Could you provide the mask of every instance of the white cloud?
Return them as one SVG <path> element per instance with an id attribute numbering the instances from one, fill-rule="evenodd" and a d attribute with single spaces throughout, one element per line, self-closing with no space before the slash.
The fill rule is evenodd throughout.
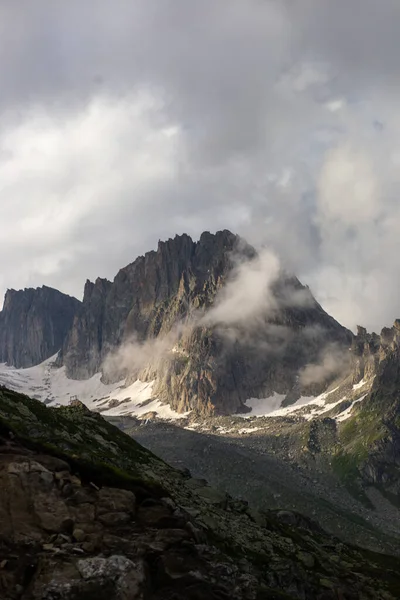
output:
<path id="1" fill-rule="evenodd" d="M 104 251 L 113 253 L 113 247 L 99 249 L 103 242 L 109 244 L 112 237 L 118 245 L 118 222 L 127 207 L 126 193 L 131 193 L 130 206 L 145 206 L 150 194 L 161 185 L 168 185 L 176 174 L 176 155 L 179 144 L 179 129 L 171 124 L 156 124 L 151 121 L 159 108 L 150 94 L 138 94 L 117 101 L 105 97 L 95 99 L 81 111 L 64 119 L 54 117 L 42 111 L 29 111 L 16 127 L 0 132 L 0 166 L 0 186 L 2 217 L 0 225 L 0 254 L 14 258 L 3 265 L 0 280 L 1 287 L 19 286 L 29 283 L 36 284 L 50 276 L 62 280 L 65 263 L 70 263 L 79 270 L 79 254 L 89 252 L 102 256 Z M 66 287 L 78 294 L 83 281 L 77 281 Z M 125 242 L 126 230 L 126 226 L 121 232 L 121 243 Z"/>
<path id="2" fill-rule="evenodd" d="M 327 222 L 329 227 L 338 221 L 345 227 L 351 227 L 362 222 L 369 222 L 379 217 L 381 206 L 381 202 L 379 185 L 374 170 L 374 166 L 368 155 L 362 149 L 358 150 L 346 145 L 334 148 L 328 152 L 321 171 L 318 184 L 319 205 L 320 217 L 323 222 Z"/>
<path id="3" fill-rule="evenodd" d="M 349 357 L 347 353 L 343 353 L 343 349 L 335 344 L 331 344 L 324 349 L 317 363 L 308 364 L 300 373 L 300 383 L 304 386 L 309 386 L 313 384 L 320 384 L 339 374 L 342 374 L 349 365 Z"/>
<path id="4" fill-rule="evenodd" d="M 270 250 L 264 250 L 254 259 L 249 262 L 240 262 L 225 286 L 220 292 L 213 307 L 207 312 L 203 320 L 204 324 L 227 325 L 244 325 L 248 326 L 255 322 L 261 316 L 265 316 L 266 310 L 272 310 L 277 307 L 272 288 L 278 277 L 280 270 L 279 259 Z"/>

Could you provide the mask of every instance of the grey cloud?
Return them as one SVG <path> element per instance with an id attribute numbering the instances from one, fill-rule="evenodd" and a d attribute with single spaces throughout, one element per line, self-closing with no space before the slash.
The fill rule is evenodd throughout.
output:
<path id="1" fill-rule="evenodd" d="M 296 45 L 301 48 L 305 56 L 327 61 L 334 72 L 336 85 L 347 93 L 351 85 L 355 94 L 384 85 L 398 82 L 398 66 L 396 58 L 399 48 L 398 30 L 397 26 L 400 15 L 400 7 L 396 0 L 384 0 L 378 3 L 373 0 L 339 0 L 335 2 L 328 0 L 307 0 L 303 3 L 293 3 L 291 9 L 296 15 L 298 26 L 296 30 Z"/>
<path id="2" fill-rule="evenodd" d="M 400 216 L 397 206 L 398 172 L 397 138 L 400 132 L 397 58 L 400 44 L 396 30 L 400 9 L 396 0 L 306 0 L 300 3 L 287 0 L 252 1 L 230 0 L 168 0 L 156 4 L 143 0 L 56 3 L 46 0 L 0 3 L 0 113 L 0 216 L 0 289 L 45 283 L 80 296 L 85 277 L 113 276 L 118 268 L 157 244 L 157 240 L 185 231 L 196 238 L 203 229 L 231 228 L 258 246 L 267 245 L 311 287 L 325 307 L 350 328 L 358 321 L 376 329 L 397 316 L 399 268 L 398 247 Z"/>

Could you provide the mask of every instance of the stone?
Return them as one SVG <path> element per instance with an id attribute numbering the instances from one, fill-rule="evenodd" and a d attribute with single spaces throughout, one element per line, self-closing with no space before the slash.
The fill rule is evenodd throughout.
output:
<path id="1" fill-rule="evenodd" d="M 71 469 L 67 462 L 59 458 L 48 455 L 35 455 L 35 461 L 39 463 L 47 469 L 53 472 L 57 479 L 65 478 L 69 478 L 69 476 Z"/>
<path id="2" fill-rule="evenodd" d="M 104 513 L 97 517 L 97 520 L 104 525 L 108 527 L 115 527 L 123 525 L 128 523 L 131 521 L 131 517 L 128 513 L 118 512 L 113 512 L 111 513 Z"/>
<path id="3" fill-rule="evenodd" d="M 49 485 L 51 485 L 53 481 L 54 477 L 54 474 L 48 471 L 44 471 L 40 473 L 40 477 L 42 480 L 44 482 Z"/>
<path id="4" fill-rule="evenodd" d="M 86 489 L 82 489 L 74 487 L 71 482 L 71 485 L 73 490 L 73 494 L 69 500 L 69 504 L 72 505 L 78 506 L 82 504 L 94 504 L 95 500 L 95 496 L 91 489 L 90 490 Z"/>
<path id="5" fill-rule="evenodd" d="M 8 465 L 7 470 L 10 475 L 14 475 L 19 476 L 27 475 L 33 473 L 38 473 L 40 474 L 45 473 L 49 473 L 49 471 L 39 463 L 35 461 L 31 460 L 24 460 L 19 462 L 10 462 Z"/>
<path id="6" fill-rule="evenodd" d="M 320 585 L 325 588 L 331 589 L 331 590 L 335 589 L 336 586 L 335 585 L 332 581 L 325 578 L 321 578 L 320 581 Z"/>
<path id="7" fill-rule="evenodd" d="M 203 487 L 195 488 L 194 491 L 200 498 L 209 504 L 212 505 L 218 506 L 225 509 L 227 506 L 228 498 L 226 493 L 215 489 L 211 487 L 207 486 L 208 487 Z"/>
<path id="8" fill-rule="evenodd" d="M 208 482 L 204 479 L 195 478 L 191 478 L 187 480 L 186 479 L 186 484 L 189 488 L 194 490 L 208 486 Z"/>
<path id="9" fill-rule="evenodd" d="M 188 506 L 184 505 L 186 506 L 182 506 L 178 507 L 183 511 L 183 513 L 188 515 L 193 518 L 195 518 L 199 516 L 201 514 L 199 509 L 197 508 L 192 507 Z"/>
<path id="10" fill-rule="evenodd" d="M 55 538 L 54 543 L 58 545 L 59 545 L 66 543 L 71 543 L 71 541 L 72 541 L 70 536 L 63 534 L 59 534 L 55 536 Z"/>
<path id="11" fill-rule="evenodd" d="M 75 523 L 79 525 L 80 528 L 84 528 L 86 531 L 86 524 L 95 522 L 95 507 L 94 503 L 82 503 L 75 507 L 73 506 L 69 506 L 69 511 L 71 515 L 74 519 Z M 82 526 L 85 525 L 85 527 Z"/>
<path id="12" fill-rule="evenodd" d="M 162 498 L 161 501 L 164 505 L 172 511 L 176 510 L 177 506 L 175 502 L 170 498 Z"/>
<path id="13" fill-rule="evenodd" d="M 229 502 L 229 507 L 230 507 L 232 511 L 239 513 L 244 513 L 247 511 L 248 507 L 248 502 L 243 500 L 235 500 Z"/>
<path id="14" fill-rule="evenodd" d="M 144 597 L 143 590 L 146 580 L 146 574 L 144 564 L 139 561 L 134 562 L 123 556 L 115 555 L 108 558 L 90 558 L 78 561 L 77 566 L 80 574 L 85 581 L 95 581 L 102 583 L 112 581 L 114 584 L 116 593 L 114 597 L 121 600 L 138 600 Z"/>
<path id="15" fill-rule="evenodd" d="M 97 494 L 97 508 L 96 512 L 97 516 L 101 516 L 102 514 L 114 512 L 125 513 L 133 515 L 135 511 L 135 495 L 130 491 L 112 488 L 103 487 Z"/>
<path id="16" fill-rule="evenodd" d="M 189 522 L 185 525 L 187 530 L 193 538 L 198 544 L 205 543 L 207 538 L 203 530 L 194 526 L 191 522 Z"/>
<path id="17" fill-rule="evenodd" d="M 265 527 L 266 525 L 266 519 L 264 515 L 263 515 L 258 511 L 252 507 L 250 507 L 246 509 L 246 513 L 250 518 L 254 522 L 261 527 Z"/>
<path id="18" fill-rule="evenodd" d="M 103 541 L 103 535 L 98 533 L 93 533 L 91 534 L 87 534 L 85 540 L 82 544 L 82 548 L 85 552 L 90 553 L 99 552 L 104 548 Z M 120 549 L 120 545 L 117 544 L 117 548 Z"/>
<path id="19" fill-rule="evenodd" d="M 82 542 L 86 540 L 87 535 L 84 530 L 78 528 L 74 528 L 73 533 L 73 538 L 78 542 Z"/>
<path id="20" fill-rule="evenodd" d="M 74 492 L 74 489 L 72 485 L 68 482 L 64 483 L 63 481 L 62 484 L 62 495 L 64 498 L 68 498 L 72 496 Z"/>
<path id="21" fill-rule="evenodd" d="M 315 564 L 315 560 L 314 558 L 311 554 L 304 552 L 299 552 L 296 556 L 303 564 L 306 568 L 311 569 L 313 568 Z"/>
<path id="22" fill-rule="evenodd" d="M 77 566 L 79 572 L 85 580 L 108 576 L 115 577 L 120 575 L 133 568 L 134 564 L 130 560 L 123 556 L 114 555 L 108 558 L 104 558 L 96 557 L 78 561 Z"/>
<path id="23" fill-rule="evenodd" d="M 280 521 L 289 525 L 296 525 L 297 520 L 295 514 L 289 511 L 278 511 L 277 513 L 277 517 Z"/>
<path id="24" fill-rule="evenodd" d="M 198 520 L 199 523 L 203 525 L 208 529 L 212 531 L 218 531 L 219 527 L 218 521 L 217 521 L 215 517 L 211 516 L 212 515 L 202 513 L 200 518 Z"/>
<path id="25" fill-rule="evenodd" d="M 160 504 L 159 505 L 144 507 L 140 507 L 137 514 L 139 521 L 144 523 L 149 526 L 157 528 L 167 528 L 165 529 L 175 528 L 180 526 L 184 527 L 185 521 L 183 518 L 173 515 L 168 508 Z"/>
<path id="26" fill-rule="evenodd" d="M 64 502 L 53 493 L 52 494 L 36 493 L 33 499 L 33 506 L 41 527 L 46 531 L 51 532 L 68 532 L 73 526 L 73 521 L 67 508 Z"/>

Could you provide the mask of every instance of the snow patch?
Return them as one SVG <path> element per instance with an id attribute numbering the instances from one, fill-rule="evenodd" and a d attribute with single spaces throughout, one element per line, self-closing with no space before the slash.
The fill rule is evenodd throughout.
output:
<path id="1" fill-rule="evenodd" d="M 281 394 L 274 393 L 273 396 L 266 398 L 261 399 L 253 398 L 248 399 L 245 403 L 247 407 L 251 408 L 251 412 L 239 414 L 236 416 L 248 418 L 255 416 L 260 417 L 269 415 L 275 411 L 280 407 L 282 402 L 286 396 Z"/>
<path id="2" fill-rule="evenodd" d="M 252 428 L 242 428 L 238 430 L 238 433 L 242 435 L 243 434 L 250 434 L 260 430 L 262 428 L 256 427 Z"/>
<path id="3" fill-rule="evenodd" d="M 104 384 L 101 380 L 101 372 L 85 380 L 72 380 L 67 377 L 65 367 L 56 368 L 54 364 L 57 354 L 36 366 L 24 369 L 17 369 L 1 362 L 0 367 L 0 384 L 42 401 L 51 406 L 69 405 L 71 398 L 76 397 L 90 409 L 108 416 L 134 415 L 140 418 L 147 413 L 154 412 L 160 418 L 170 420 L 185 418 L 189 413 L 179 414 L 172 410 L 169 405 L 164 405 L 157 399 L 153 397 L 153 390 L 154 382 L 143 382 L 138 380 L 127 386 L 125 379 L 113 384 Z"/>
<path id="4" fill-rule="evenodd" d="M 353 385 L 353 390 L 357 390 L 361 388 L 365 385 L 366 385 L 367 381 L 364 379 L 361 380 L 361 381 L 356 384 Z"/>
<path id="5" fill-rule="evenodd" d="M 337 422 L 342 422 L 348 419 L 351 415 L 353 409 L 356 403 L 363 401 L 368 394 L 366 394 L 355 400 L 354 400 L 350 406 L 337 417 L 336 418 Z"/>
<path id="6" fill-rule="evenodd" d="M 245 405 L 252 409 L 251 412 L 238 414 L 238 416 L 243 418 L 260 417 L 278 417 L 290 415 L 306 407 L 310 407 L 311 411 L 303 416 L 308 420 L 318 415 L 329 411 L 344 400 L 343 398 L 336 402 L 327 404 L 326 401 L 329 395 L 336 391 L 339 388 L 335 388 L 318 396 L 308 396 L 301 397 L 294 403 L 286 407 L 282 407 L 282 403 L 286 396 L 281 394 L 275 393 L 270 397 L 262 399 L 258 399 L 252 398 L 246 401 Z"/>
<path id="7" fill-rule="evenodd" d="M 196 431 L 200 426 L 201 428 L 201 423 L 197 423 L 195 422 L 188 426 L 184 427 L 184 429 L 191 431 Z"/>

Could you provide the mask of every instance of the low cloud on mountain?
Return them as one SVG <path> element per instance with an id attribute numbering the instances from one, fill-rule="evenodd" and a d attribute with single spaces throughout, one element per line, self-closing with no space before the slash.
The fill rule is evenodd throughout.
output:
<path id="1" fill-rule="evenodd" d="M 311 386 L 314 384 L 320 384 L 325 383 L 335 376 L 342 376 L 350 368 L 351 355 L 345 352 L 344 349 L 334 344 L 328 344 L 323 351 L 318 362 L 308 364 L 300 373 L 300 384 L 305 387 Z"/>
<path id="2" fill-rule="evenodd" d="M 221 289 L 213 305 L 202 318 L 200 322 L 206 326 L 220 325 L 246 327 L 251 328 L 256 325 L 257 320 L 277 308 L 277 303 L 273 293 L 273 285 L 276 281 L 280 272 L 280 265 L 279 260 L 270 250 L 263 250 L 257 257 L 250 261 L 242 261 L 237 264 L 227 282 L 226 286 Z"/>

